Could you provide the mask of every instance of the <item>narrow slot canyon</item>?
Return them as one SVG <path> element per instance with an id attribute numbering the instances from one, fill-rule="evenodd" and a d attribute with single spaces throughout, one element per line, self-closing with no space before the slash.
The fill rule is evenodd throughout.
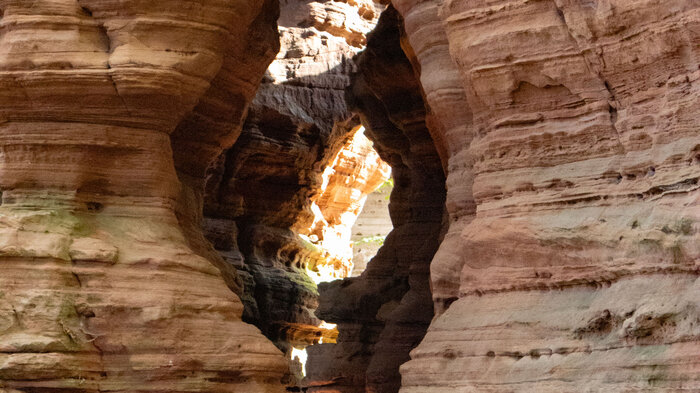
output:
<path id="1" fill-rule="evenodd" d="M 204 233 L 242 281 L 239 293 L 244 305 L 243 321 L 257 326 L 291 361 L 288 391 L 330 392 L 375 390 L 397 391 L 400 384 L 399 365 L 408 360 L 408 352 L 419 343 L 433 315 L 428 278 L 428 265 L 440 241 L 444 207 L 444 171 L 425 122 L 426 110 L 413 67 L 401 48 L 401 22 L 397 11 L 369 2 L 371 9 L 348 6 L 341 11 L 363 22 L 355 27 L 364 34 L 350 34 L 310 22 L 313 13 L 301 13 L 297 2 L 282 4 L 280 19 L 281 50 L 268 68 L 236 143 L 209 168 L 204 201 Z M 387 184 L 391 191 L 380 200 L 381 232 L 353 239 L 353 228 L 368 195 Z M 354 246 L 374 251 L 361 266 L 355 266 Z M 384 84 L 390 80 L 403 84 L 400 89 L 372 90 L 367 86 Z M 393 102 L 394 108 L 382 109 L 384 102 Z"/>
<path id="2" fill-rule="evenodd" d="M 0 0 L 0 393 L 284 393 L 585 393 L 700 392 L 700 4 L 690 0 L 215 0 Z"/>

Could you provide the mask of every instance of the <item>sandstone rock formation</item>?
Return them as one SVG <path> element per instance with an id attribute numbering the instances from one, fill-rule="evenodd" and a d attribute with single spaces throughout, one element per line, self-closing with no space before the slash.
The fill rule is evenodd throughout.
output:
<path id="1" fill-rule="evenodd" d="M 313 393 L 580 392 L 700 392 L 700 185 L 700 4 L 691 0 L 405 0 L 384 1 L 360 0 L 199 0 L 172 2 L 157 0 L 0 0 L 0 392 L 222 392 L 273 393 L 306 386 Z M 366 194 L 383 181 L 389 169 L 375 155 L 391 166 L 395 183 L 389 206 L 394 229 L 362 275 L 317 286 L 316 281 L 348 275 L 349 229 Z M 289 355 L 310 344 L 307 381 Z M 369 140 L 356 132 L 361 123 Z"/>
<path id="2" fill-rule="evenodd" d="M 351 238 L 353 246 L 353 255 L 352 259 L 353 265 L 352 276 L 360 276 L 365 269 L 367 265 L 384 243 L 387 235 L 393 230 L 393 226 L 389 212 L 389 201 L 391 193 L 393 190 L 393 180 L 390 179 L 383 184 L 374 192 L 369 194 L 360 214 L 357 218 L 355 223 L 352 227 L 352 233 Z"/>
<path id="3" fill-rule="evenodd" d="M 310 228 L 306 230 L 300 229 L 307 238 L 318 239 L 317 243 L 327 254 L 321 264 L 315 265 L 316 269 L 323 270 L 323 279 L 349 277 L 355 265 L 352 244 L 352 233 L 359 215 L 363 211 L 368 195 L 384 184 L 389 178 L 391 170 L 389 165 L 380 158 L 371 141 L 364 135 L 364 128 L 360 127 L 341 149 L 331 164 L 324 170 L 320 192 L 312 198 L 312 210 L 315 214 L 314 221 Z M 390 218 L 388 224 L 391 229 Z"/>
<path id="4" fill-rule="evenodd" d="M 700 389 L 698 285 L 700 254 L 698 179 L 700 175 L 698 119 L 700 78 L 698 63 L 700 7 L 696 2 L 603 0 L 583 1 L 425 1 L 400 0 L 393 2 L 405 18 L 406 31 L 417 58 L 427 101 L 437 118 L 438 141 L 444 142 L 448 169 L 448 206 L 452 225 L 431 266 L 433 296 L 439 315 L 403 370 L 403 393 L 427 393 L 459 390 L 498 392 L 593 392 L 692 391 Z"/>
<path id="5" fill-rule="evenodd" d="M 185 236 L 193 225 L 186 223 L 202 214 L 187 193 L 198 194 L 196 178 L 203 179 L 202 167 L 234 138 L 243 113 L 277 46 L 275 2 L 246 0 L 234 2 L 203 0 L 183 4 L 159 1 L 42 0 L 33 2 L 2 0 L 0 4 L 0 181 L 0 300 L 0 390 L 15 392 L 231 392 L 283 392 L 282 378 L 288 371 L 281 353 L 252 326 L 241 322 L 242 304 L 225 284 L 220 271 L 191 245 L 199 236 Z M 185 125 L 193 117 L 199 118 L 196 130 Z M 231 113 L 213 114 L 219 104 Z"/>
<path id="6" fill-rule="evenodd" d="M 377 188 L 388 176 L 389 168 L 374 152 L 370 141 L 358 132 L 359 121 L 347 108 L 343 94 L 355 65 L 351 58 L 364 46 L 365 34 L 375 25 L 383 6 L 372 1 L 341 2 L 296 0 L 281 2 L 280 30 L 281 50 L 271 65 L 255 98 L 239 139 L 210 169 L 204 207 L 206 232 L 229 266 L 235 266 L 242 288 L 240 294 L 246 306 L 244 320 L 255 324 L 279 347 L 291 356 L 292 347 L 302 348 L 315 342 L 333 340 L 337 333 L 334 329 L 318 328 L 322 321 L 313 314 L 319 303 L 315 281 L 346 277 L 351 271 L 350 228 L 367 194 Z"/>
<path id="7" fill-rule="evenodd" d="M 400 19 L 393 7 L 383 13 L 379 24 L 368 40 L 368 47 L 359 58 L 359 71 L 355 76 L 349 96 L 355 110 L 361 113 L 363 122 L 379 153 L 392 167 L 395 188 L 391 195 L 390 214 L 395 228 L 387 237 L 384 245 L 362 276 L 320 285 L 321 303 L 317 314 L 326 321 L 337 323 L 340 333 L 337 344 L 316 345 L 309 348 L 308 377 L 311 392 L 397 392 L 400 382 L 398 367 L 408 359 L 408 353 L 422 338 L 433 314 L 428 275 L 429 263 L 438 246 L 441 233 L 445 191 L 443 169 L 425 122 L 426 114 L 419 84 L 411 64 L 400 48 L 401 30 Z"/>

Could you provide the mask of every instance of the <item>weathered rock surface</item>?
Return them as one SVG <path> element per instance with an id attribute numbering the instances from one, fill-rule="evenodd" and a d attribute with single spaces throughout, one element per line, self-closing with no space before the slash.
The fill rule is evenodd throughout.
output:
<path id="1" fill-rule="evenodd" d="M 163 2 L 159 0 L 0 0 L 0 392 L 282 392 L 287 384 L 297 384 L 282 353 L 323 341 L 310 349 L 308 388 L 314 393 L 575 392 L 700 392 L 700 233 L 700 121 L 700 3 L 685 0 L 393 0 L 373 37 L 366 39 L 387 1 L 260 0 Z M 362 276 L 321 285 L 321 301 L 314 279 L 349 274 L 348 248 L 330 253 L 330 247 L 349 242 L 349 228 L 365 195 L 386 176 L 387 166 L 370 157 L 369 140 L 351 139 L 360 123 L 348 110 L 345 89 L 350 106 L 359 115 L 378 154 L 392 167 L 395 184 L 389 210 L 395 228 Z M 320 327 L 321 319 L 338 324 L 340 335 L 334 330 Z M 352 57 L 367 44 L 368 48 L 356 61 Z"/>
<path id="2" fill-rule="evenodd" d="M 0 2 L 0 187 L 0 390 L 16 392 L 279 392 L 288 367 L 282 355 L 256 328 L 241 321 L 242 303 L 225 285 L 221 272 L 191 244 L 186 221 L 202 215 L 181 190 L 197 194 L 196 183 L 177 179 L 180 174 L 203 178 L 202 166 L 230 142 L 242 114 L 277 47 L 275 2 L 203 0 L 177 4 L 160 1 L 109 1 L 87 0 L 22 1 L 4 0 Z M 182 120 L 196 115 L 214 121 L 217 116 L 210 111 L 221 93 L 224 107 L 236 111 L 219 124 L 184 132 Z M 200 149 L 198 143 L 215 146 Z"/>
<path id="3" fill-rule="evenodd" d="M 368 40 L 367 50 L 359 57 L 359 71 L 355 76 L 349 95 L 380 155 L 391 165 L 395 186 L 389 206 L 394 229 L 387 237 L 384 245 L 361 276 L 320 285 L 321 303 L 317 314 L 324 320 L 338 324 L 339 334 L 337 344 L 316 345 L 309 348 L 308 377 L 311 392 L 397 392 L 400 384 L 399 365 L 408 360 L 409 351 L 421 340 L 433 315 L 428 276 L 429 263 L 439 244 L 444 206 L 444 174 L 440 159 L 425 123 L 426 113 L 420 87 L 411 64 L 400 48 L 401 24 L 399 16 L 392 7 L 383 13 L 379 24 Z"/>
<path id="4" fill-rule="evenodd" d="M 323 181 L 319 192 L 312 200 L 312 210 L 315 214 L 314 221 L 310 228 L 301 232 L 310 238 L 319 239 L 317 243 L 326 253 L 324 265 L 316 265 L 315 268 L 321 270 L 324 279 L 349 277 L 354 268 L 354 258 L 352 245 L 353 233 L 360 212 L 364 210 L 368 195 L 387 181 L 391 172 L 390 166 L 380 158 L 371 141 L 364 135 L 364 128 L 360 128 L 343 146 L 331 164 L 325 170 L 322 176 Z M 387 223 L 391 227 L 390 218 Z"/>
<path id="5" fill-rule="evenodd" d="M 366 34 L 376 23 L 383 5 L 371 1 L 337 2 L 336 1 L 281 1 L 280 32 L 281 50 L 269 68 L 245 121 L 241 136 L 210 170 L 204 207 L 206 232 L 229 266 L 235 266 L 242 285 L 241 295 L 246 306 L 244 320 L 254 323 L 285 352 L 323 340 L 335 339 L 336 330 L 318 328 L 322 321 L 313 314 L 319 303 L 316 281 L 345 277 L 351 272 L 350 228 L 367 194 L 377 188 L 388 176 L 389 168 L 373 151 L 371 142 L 358 131 L 359 121 L 347 109 L 344 93 L 356 64 L 351 60 L 364 44 Z"/>
<path id="6" fill-rule="evenodd" d="M 393 226 L 389 212 L 389 201 L 391 193 L 393 190 L 393 180 L 386 182 L 375 191 L 367 196 L 367 199 L 355 223 L 352 227 L 353 256 L 352 260 L 353 264 L 352 276 L 360 276 L 372 258 L 376 255 L 378 251 L 384 243 L 387 235 L 393 230 Z"/>
<path id="7" fill-rule="evenodd" d="M 417 59 L 427 101 L 438 122 L 431 127 L 443 143 L 448 172 L 447 199 L 452 225 L 431 266 L 433 296 L 438 314 L 421 345 L 411 353 L 413 360 L 403 367 L 403 393 L 462 391 L 507 392 L 629 392 L 694 391 L 700 389 L 698 287 L 700 255 L 699 156 L 700 71 L 698 66 L 700 6 L 690 1 L 563 0 L 543 1 L 424 1 L 398 0 L 394 4 L 404 16 L 408 37 Z"/>

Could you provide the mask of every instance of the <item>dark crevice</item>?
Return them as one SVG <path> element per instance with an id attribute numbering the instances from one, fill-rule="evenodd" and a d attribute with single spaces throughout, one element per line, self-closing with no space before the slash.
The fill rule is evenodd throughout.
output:
<path id="1" fill-rule="evenodd" d="M 433 316 L 429 277 L 429 264 L 439 245 L 445 224 L 445 177 L 442 164 L 425 121 L 428 112 L 415 66 L 402 50 L 403 21 L 391 6 L 383 15 L 363 54 L 354 59 L 343 58 L 336 67 L 318 75 L 308 76 L 292 73 L 279 82 L 270 74 L 263 82 L 244 122 L 240 138 L 208 169 L 204 205 L 204 231 L 237 279 L 236 290 L 245 306 L 243 320 L 254 325 L 286 354 L 308 345 L 307 379 L 303 384 L 291 381 L 287 391 L 312 392 L 331 389 L 396 393 L 400 385 L 399 366 L 408 360 L 410 351 L 421 341 Z M 296 236 L 298 231 L 311 223 L 310 204 L 321 183 L 321 175 L 335 155 L 354 132 L 360 120 L 380 157 L 392 167 L 394 183 L 389 210 L 394 228 L 362 276 L 316 286 L 307 275 L 324 257 L 314 248 L 318 238 L 305 243 Z M 329 332 L 315 327 L 322 321 L 340 324 L 339 345 L 329 344 Z M 344 97 L 335 82 L 345 80 L 356 67 L 350 87 Z"/>
<path id="2" fill-rule="evenodd" d="M 419 77 L 401 47 L 403 31 L 402 19 L 396 10 L 390 6 L 382 15 L 378 26 L 368 39 L 367 49 L 357 58 L 358 70 L 347 93 L 347 101 L 359 115 L 380 156 L 392 166 L 395 186 L 391 196 L 390 212 L 394 228 L 362 276 L 324 284 L 320 288 L 321 302 L 317 315 L 325 320 L 339 324 L 340 336 L 338 345 L 314 347 L 309 348 L 309 378 L 314 385 L 323 385 L 323 389 L 370 391 L 384 393 L 397 393 L 400 386 L 399 366 L 409 359 L 409 352 L 421 341 L 433 316 L 433 306 L 430 290 L 428 267 L 441 239 L 445 196 L 444 175 L 441 162 L 425 122 L 427 112 L 419 82 Z M 390 315 L 381 315 L 384 308 L 397 306 Z M 347 353 L 346 348 L 357 348 Z"/>

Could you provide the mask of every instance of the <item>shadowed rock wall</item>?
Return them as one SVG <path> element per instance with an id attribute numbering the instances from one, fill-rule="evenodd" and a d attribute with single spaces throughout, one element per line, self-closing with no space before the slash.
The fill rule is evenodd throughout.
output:
<path id="1" fill-rule="evenodd" d="M 337 331 L 318 328 L 322 321 L 313 314 L 319 303 L 316 281 L 348 276 L 351 270 L 350 227 L 366 197 L 388 177 L 388 166 L 379 159 L 368 139 L 358 132 L 359 120 L 347 110 L 344 91 L 356 66 L 352 59 L 365 43 L 365 34 L 375 25 L 383 6 L 372 1 L 342 3 L 341 1 L 282 1 L 280 23 L 281 50 L 269 68 L 248 114 L 240 138 L 210 169 L 208 176 L 204 223 L 207 234 L 228 265 L 237 269 L 241 287 L 240 293 L 246 306 L 244 320 L 254 323 L 279 347 L 287 352 L 323 340 L 333 340 Z"/>
<path id="2" fill-rule="evenodd" d="M 401 49 L 402 23 L 399 14 L 391 7 L 383 13 L 378 26 L 369 38 L 367 48 L 358 58 L 359 71 L 355 74 L 348 95 L 381 156 L 391 165 L 395 185 L 389 207 L 394 229 L 387 237 L 383 246 L 361 276 L 320 285 L 321 304 L 317 313 L 322 319 L 338 324 L 339 335 L 337 344 L 317 345 L 309 348 L 308 378 L 311 392 L 397 392 L 400 384 L 399 365 L 408 360 L 408 353 L 421 340 L 433 315 L 429 284 L 429 264 L 440 241 L 445 198 L 444 174 L 440 159 L 425 123 L 426 113 L 420 87 L 411 64 Z"/>

